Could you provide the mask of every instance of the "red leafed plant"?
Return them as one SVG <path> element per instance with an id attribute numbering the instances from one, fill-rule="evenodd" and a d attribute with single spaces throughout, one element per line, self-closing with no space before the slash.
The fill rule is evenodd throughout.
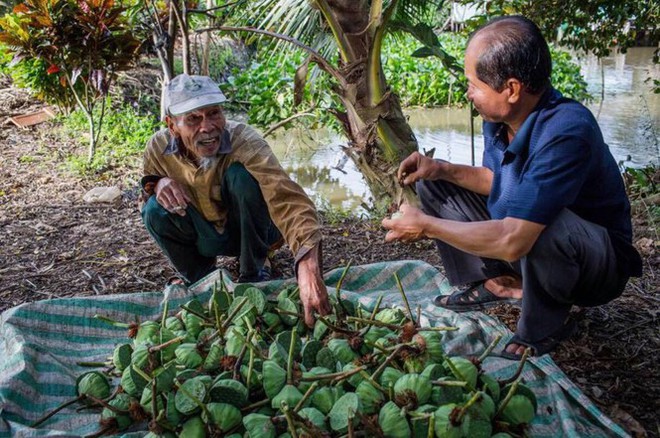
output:
<path id="1" fill-rule="evenodd" d="M 58 75 L 61 87 L 65 88 L 75 104 L 87 115 L 90 136 L 88 160 L 93 158 L 102 128 L 107 94 L 117 72 L 128 69 L 137 58 L 140 42 L 134 35 L 123 13 L 127 10 L 113 0 L 27 0 L 14 7 L 13 12 L 0 18 L 0 41 L 14 54 L 14 63 L 36 58 L 42 60 L 49 66 L 46 71 L 48 75 Z M 94 108 L 100 104 L 100 110 L 95 117 Z"/>

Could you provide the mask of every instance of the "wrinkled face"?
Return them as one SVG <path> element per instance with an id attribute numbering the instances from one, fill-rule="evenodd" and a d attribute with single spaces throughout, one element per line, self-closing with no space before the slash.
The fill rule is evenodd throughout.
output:
<path id="1" fill-rule="evenodd" d="M 219 149 L 221 144 L 221 135 L 225 127 L 226 120 L 220 106 L 216 105 L 195 110 L 178 116 L 168 116 L 166 120 L 169 128 L 172 135 L 180 137 L 183 144 L 193 155 L 196 159 L 206 158 L 215 156 Z"/>
<path id="2" fill-rule="evenodd" d="M 465 57 L 465 73 L 468 83 L 467 97 L 473 104 L 476 109 L 485 121 L 498 123 L 505 122 L 510 113 L 511 109 L 509 100 L 510 94 L 510 90 L 505 86 L 502 91 L 498 91 L 492 88 L 477 77 L 476 69 L 477 61 L 483 49 L 484 45 L 479 37 L 477 37 L 471 41 L 466 50 Z"/>

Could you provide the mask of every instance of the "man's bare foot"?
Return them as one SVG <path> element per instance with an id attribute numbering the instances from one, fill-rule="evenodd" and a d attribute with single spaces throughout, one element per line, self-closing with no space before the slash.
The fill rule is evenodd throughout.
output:
<path id="1" fill-rule="evenodd" d="M 503 275 L 505 276 L 496 277 L 485 281 L 483 287 L 496 296 L 501 298 L 522 299 L 522 283 L 519 278 L 509 275 Z M 450 297 L 451 296 L 444 296 L 436 303 L 442 306 L 446 306 Z M 473 302 L 478 298 L 479 292 L 474 290 L 468 299 Z"/>
<path id="2" fill-rule="evenodd" d="M 520 278 L 510 275 L 501 276 L 486 280 L 483 286 L 490 292 L 499 297 L 505 298 L 522 299 L 523 294 L 522 287 L 522 282 Z"/>

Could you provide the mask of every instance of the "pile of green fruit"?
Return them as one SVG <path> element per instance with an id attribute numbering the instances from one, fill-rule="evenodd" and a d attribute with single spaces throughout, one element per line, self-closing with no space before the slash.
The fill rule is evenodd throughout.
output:
<path id="1" fill-rule="evenodd" d="M 537 409 L 534 393 L 519 381 L 520 370 L 504 383 L 481 371 L 481 361 L 490 353 L 494 344 L 479 358 L 447 357 L 442 347 L 442 332 L 452 327 L 421 328 L 412 312 L 402 291 L 407 310 L 380 308 L 380 298 L 371 312 L 338 296 L 330 298 L 335 312 L 318 319 L 314 328 L 308 330 L 302 319 L 297 288 L 285 288 L 270 302 L 260 288 L 240 284 L 232 293 L 220 284 L 206 304 L 192 298 L 175 316 L 169 316 L 166 308 L 160 321 L 125 324 L 97 315 L 99 319 L 128 329 L 130 341 L 117 345 L 104 370 L 85 373 L 77 381 L 78 397 L 73 401 L 102 409 L 98 436 L 149 427 L 148 437 L 182 437 L 229 436 L 239 438 L 374 436 L 398 438 L 417 437 L 498 437 L 523 436 Z M 52 416 L 54 411 L 32 425 L 36 426 Z"/>

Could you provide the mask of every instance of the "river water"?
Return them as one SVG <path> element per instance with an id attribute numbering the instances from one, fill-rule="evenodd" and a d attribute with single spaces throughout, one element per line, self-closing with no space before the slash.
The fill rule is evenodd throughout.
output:
<path id="1" fill-rule="evenodd" d="M 588 91 L 595 98 L 587 105 L 597 117 L 604 137 L 618 163 L 631 167 L 640 167 L 650 164 L 660 164 L 660 94 L 654 94 L 652 89 L 653 79 L 660 79 L 660 66 L 652 64 L 653 48 L 632 48 L 625 54 L 617 54 L 602 60 L 602 64 L 594 57 L 578 58 L 583 74 L 588 84 Z M 318 205 L 323 206 L 329 204 L 334 207 L 357 211 L 365 201 L 369 205 L 370 192 L 352 162 L 344 162 L 341 146 L 346 141 L 341 135 L 324 130 L 305 130 L 299 127 L 285 131 L 280 130 L 267 139 L 286 170 L 310 195 Z M 421 148 L 427 150 L 435 148 L 434 157 L 462 164 L 480 163 L 483 150 L 483 138 L 481 134 L 481 118 L 474 120 L 474 158 L 471 143 L 469 110 L 453 108 L 414 108 L 405 110 Z M 601 93 L 604 72 L 605 95 L 601 106 Z"/>

